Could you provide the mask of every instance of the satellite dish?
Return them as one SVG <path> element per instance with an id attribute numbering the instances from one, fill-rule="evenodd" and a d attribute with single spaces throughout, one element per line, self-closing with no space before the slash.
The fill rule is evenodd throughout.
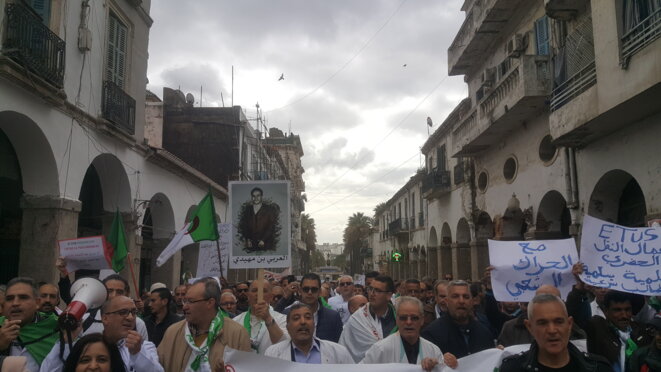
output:
<path id="1" fill-rule="evenodd" d="M 186 102 L 191 105 L 194 104 L 194 97 L 191 93 L 187 93 L 186 96 Z"/>

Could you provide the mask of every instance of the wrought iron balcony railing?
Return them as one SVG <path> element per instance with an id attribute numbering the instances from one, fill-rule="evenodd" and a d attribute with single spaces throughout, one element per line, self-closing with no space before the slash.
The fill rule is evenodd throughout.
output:
<path id="1" fill-rule="evenodd" d="M 103 117 L 122 130 L 132 135 L 135 133 L 135 121 L 136 103 L 134 99 L 120 88 L 118 85 L 110 81 L 107 80 L 103 82 Z"/>
<path id="2" fill-rule="evenodd" d="M 454 185 L 458 185 L 464 182 L 465 178 L 465 161 L 461 160 L 454 166 Z"/>
<path id="3" fill-rule="evenodd" d="M 661 8 L 659 8 L 631 29 L 621 38 L 622 42 L 621 51 L 621 64 L 623 68 L 627 68 L 630 59 L 633 55 L 658 38 L 661 37 Z"/>
<path id="4" fill-rule="evenodd" d="M 595 63 L 593 60 L 577 73 L 555 88 L 552 93 L 550 105 L 550 109 L 552 112 L 558 109 L 593 86 L 597 81 L 596 68 Z"/>
<path id="5" fill-rule="evenodd" d="M 428 173 L 423 180 L 422 191 L 424 193 L 431 190 L 434 191 L 442 191 L 449 190 L 451 186 L 451 175 L 450 171 L 444 170 L 439 170 L 435 169 Z"/>
<path id="6" fill-rule="evenodd" d="M 65 63 L 65 55 L 66 43 L 50 30 L 32 10 L 20 2 L 14 2 L 6 5 L 6 30 L 3 42 L 3 53 L 43 79 L 59 88 L 63 86 Z"/>

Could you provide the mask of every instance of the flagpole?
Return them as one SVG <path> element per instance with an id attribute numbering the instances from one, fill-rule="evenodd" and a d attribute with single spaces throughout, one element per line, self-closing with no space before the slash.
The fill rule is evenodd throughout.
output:
<path id="1" fill-rule="evenodd" d="M 133 262 L 130 251 L 127 254 L 129 266 L 132 278 L 132 279 L 136 294 L 136 299 L 140 299 L 141 297 L 140 288 L 138 288 L 138 287 L 133 267 Z"/>
<path id="2" fill-rule="evenodd" d="M 216 239 L 216 246 L 219 259 L 220 278 L 220 279 L 224 279 L 223 270 L 222 257 L 220 248 L 218 239 L 217 241 Z"/>

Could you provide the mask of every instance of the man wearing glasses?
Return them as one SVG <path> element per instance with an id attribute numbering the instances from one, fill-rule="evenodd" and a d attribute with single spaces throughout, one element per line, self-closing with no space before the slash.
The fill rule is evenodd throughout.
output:
<path id="1" fill-rule="evenodd" d="M 343 324 L 340 315 L 335 311 L 325 306 L 322 302 L 319 296 L 321 287 L 321 279 L 316 273 L 308 273 L 303 276 L 299 290 L 301 294 L 300 302 L 309 306 L 314 318 L 314 323 L 316 326 L 314 336 L 320 339 L 334 342 L 338 342 L 342 331 Z M 289 314 L 291 307 L 284 310 L 284 314 Z"/>
<path id="2" fill-rule="evenodd" d="M 422 289 L 421 282 L 416 279 L 407 279 L 404 284 L 404 295 L 407 296 L 414 297 L 422 301 L 423 299 L 424 290 Z"/>
<path id="3" fill-rule="evenodd" d="M 371 286 L 367 288 L 369 299 L 369 303 L 364 306 L 351 315 L 350 319 L 346 324 L 341 335 L 339 343 L 348 349 L 356 363 L 360 362 L 364 357 L 366 352 L 372 345 L 388 336 L 392 333 L 396 332 L 395 310 L 391 302 L 391 298 L 394 290 L 394 284 L 391 278 L 387 276 L 378 276 L 371 281 Z"/>
<path id="4" fill-rule="evenodd" d="M 345 275 L 340 277 L 336 291 L 337 295 L 330 298 L 328 304 L 336 311 L 340 314 L 343 324 L 347 323 L 351 315 L 348 309 L 348 302 L 350 298 L 354 295 L 354 289 L 353 280 L 351 276 Z"/>
<path id="5" fill-rule="evenodd" d="M 236 304 L 237 313 L 241 313 L 247 311 L 248 307 L 249 307 L 247 294 L 249 290 L 249 285 L 246 281 L 241 283 L 237 284 L 235 289 L 235 293 L 237 300 L 237 306 Z"/>
<path id="6" fill-rule="evenodd" d="M 101 308 L 103 326 L 103 336 L 109 343 L 117 346 L 125 366 L 126 371 L 149 371 L 159 372 L 164 370 L 159 361 L 155 345 L 151 342 L 145 340 L 135 329 L 136 320 L 138 311 L 133 300 L 124 296 L 115 296 L 111 299 L 108 299 Z M 53 348 L 42 364 L 41 371 L 58 372 L 63 369 L 63 361 L 68 357 L 69 351 L 68 345 L 64 345 L 64 354 L 60 360 L 60 343 L 58 342 Z M 80 328 L 74 334 L 80 333 Z"/>
<path id="7" fill-rule="evenodd" d="M 369 348 L 360 364 L 404 363 L 421 365 L 423 370 L 430 371 L 437 365 L 445 363 L 452 368 L 456 368 L 458 363 L 455 357 L 449 353 L 443 355 L 441 350 L 434 344 L 420 337 L 420 331 L 424 322 L 423 315 L 423 304 L 419 299 L 409 296 L 403 296 L 397 299 L 396 308 L 397 318 L 396 322 L 398 331 L 379 341 Z"/>
<path id="8" fill-rule="evenodd" d="M 250 345 L 248 335 L 241 325 L 224 316 L 219 307 L 220 301 L 220 289 L 217 282 L 213 279 L 206 278 L 198 280 L 189 288 L 183 301 L 185 320 L 174 324 L 168 328 L 158 348 L 159 358 L 166 372 L 224 370 L 223 354 L 226 346 L 243 351 L 250 351 Z"/>

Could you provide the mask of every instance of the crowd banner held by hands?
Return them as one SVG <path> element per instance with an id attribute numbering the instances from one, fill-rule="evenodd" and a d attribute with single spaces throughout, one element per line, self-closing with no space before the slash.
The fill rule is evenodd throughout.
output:
<path id="1" fill-rule="evenodd" d="M 253 371 L 261 371 L 278 372 L 282 371 L 293 372 L 335 372 L 339 370 L 346 370 L 354 372 L 421 372 L 420 365 L 402 364 L 358 364 L 354 365 L 316 364 L 306 364 L 277 359 L 255 354 L 251 352 L 245 352 L 226 347 L 224 357 L 226 370 L 234 372 Z M 434 368 L 433 372 L 462 372 L 491 371 L 500 366 L 503 359 L 530 349 L 530 344 L 509 346 L 503 350 L 495 348 L 489 349 L 458 359 L 458 367 L 454 369 L 444 365 L 439 365 Z M 585 340 L 572 341 L 580 350 L 587 351 Z"/>
<path id="2" fill-rule="evenodd" d="M 559 289 L 565 300 L 575 281 L 572 272 L 572 265 L 578 261 L 578 256 L 574 238 L 558 240 L 522 241 L 500 241 L 488 240 L 490 264 L 495 268 L 491 273 L 492 286 L 495 298 L 499 301 L 530 301 L 539 287 L 545 284 L 553 285 Z"/>
<path id="3" fill-rule="evenodd" d="M 585 215 L 583 221 L 583 225 L 581 241 L 581 261 L 584 265 L 584 271 L 581 277 L 584 282 L 597 287 L 610 288 L 626 292 L 652 296 L 661 295 L 661 227 L 651 227 L 631 228 L 622 226 Z"/>
<path id="4" fill-rule="evenodd" d="M 218 224 L 218 229 L 220 237 L 217 241 L 219 245 L 222 259 L 219 263 L 217 244 L 215 241 L 204 241 L 200 242 L 196 278 L 210 277 L 220 277 L 220 262 L 222 262 L 223 270 L 223 274 L 226 275 L 228 271 L 229 254 L 229 250 L 231 242 L 231 224 Z"/>
<path id="5" fill-rule="evenodd" d="M 112 253 L 107 250 L 105 240 L 103 236 L 94 236 L 82 238 L 62 240 L 58 241 L 60 255 L 66 259 L 66 268 L 68 272 L 73 272 L 82 269 L 94 270 L 107 269 L 111 269 L 111 263 Z"/>

